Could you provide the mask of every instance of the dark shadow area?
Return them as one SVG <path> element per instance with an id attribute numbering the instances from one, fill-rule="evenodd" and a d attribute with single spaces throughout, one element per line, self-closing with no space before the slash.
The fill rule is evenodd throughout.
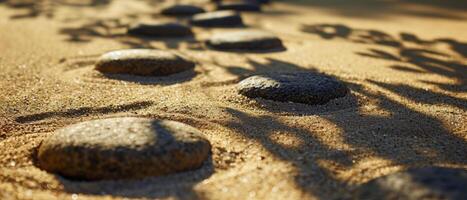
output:
<path id="1" fill-rule="evenodd" d="M 283 0 L 282 3 L 296 4 L 302 6 L 309 6 L 314 8 L 318 8 L 326 10 L 338 15 L 349 17 L 366 18 L 383 18 L 391 16 L 399 16 L 404 15 L 409 16 L 455 20 L 465 20 L 465 15 L 457 14 L 448 10 L 452 10 L 460 13 L 463 11 L 467 10 L 467 2 L 455 0 L 399 0 L 395 1 L 373 0 L 360 0 L 356 1 L 338 0 Z"/>
<path id="2" fill-rule="evenodd" d="M 103 73 L 102 75 L 107 78 L 111 79 L 124 81 L 136 83 L 143 85 L 168 85 L 180 83 L 189 81 L 193 79 L 197 74 L 193 69 L 190 70 L 174 74 L 167 76 L 159 76 L 161 77 L 153 76 L 138 76 L 134 75 L 118 74 L 113 74 Z"/>
<path id="3" fill-rule="evenodd" d="M 325 132 L 319 131 L 320 127 L 305 128 L 301 126 L 286 124 L 276 116 L 256 115 L 230 108 L 223 108 L 233 117 L 225 124 L 244 137 L 258 142 L 266 149 L 278 158 L 293 164 L 297 170 L 297 175 L 294 175 L 296 185 L 303 191 L 321 199 L 349 199 L 358 186 L 336 179 L 332 171 L 320 165 L 320 161 L 328 161 L 341 168 L 350 168 L 359 161 L 372 156 L 388 160 L 396 166 L 415 167 L 452 164 L 457 165 L 466 165 L 465 152 L 467 152 L 467 141 L 450 131 L 445 124 L 446 116 L 453 117 L 448 112 L 441 114 L 426 113 L 412 107 L 405 101 L 395 100 L 394 95 L 399 96 L 416 104 L 451 106 L 463 110 L 467 108 L 467 101 L 439 92 L 423 89 L 406 84 L 390 83 L 367 79 L 364 84 L 343 81 L 354 92 L 371 101 L 377 108 L 378 112 L 385 111 L 390 114 L 384 115 L 366 113 L 359 108 L 353 108 L 337 113 L 312 113 L 333 124 L 342 132 L 341 136 L 344 145 L 348 145 L 353 150 L 344 150 L 324 144 L 321 137 Z M 450 45 L 443 40 L 424 40 L 407 33 L 403 34 L 402 39 L 377 30 L 354 29 L 344 25 L 325 24 L 305 26 L 303 30 L 326 39 L 338 39 L 351 42 L 369 44 L 394 49 L 397 54 L 382 49 L 371 49 L 367 52 L 356 53 L 361 56 L 400 62 L 400 65 L 390 65 L 391 68 L 406 73 L 422 72 L 436 74 L 459 82 L 446 89 L 442 84 L 433 83 L 446 92 L 454 92 L 464 91 L 467 72 L 467 66 L 454 59 L 446 52 L 431 49 L 431 45 L 441 42 Z M 260 73 L 304 70 L 304 68 L 294 64 L 268 58 L 268 63 L 264 64 L 249 60 L 252 69 L 236 66 L 224 66 L 230 73 L 243 77 Z M 298 144 L 286 145 L 274 137 L 275 134 L 283 134 L 290 138 L 295 138 Z M 293 116 L 302 115 L 307 106 L 286 110 Z M 261 108 L 276 112 L 274 106 L 265 106 Z M 294 103 L 279 104 L 272 102 L 276 107 L 287 106 Z M 407 70 L 406 65 L 415 66 L 414 70 Z M 421 47 L 412 48 L 414 42 Z M 454 49 L 453 54 L 463 55 Z M 406 47 L 407 42 L 412 43 L 411 47 Z M 385 188 L 374 188 L 381 191 Z"/>
<path id="4" fill-rule="evenodd" d="M 17 117 L 14 121 L 21 123 L 27 123 L 46 119 L 52 117 L 58 117 L 71 118 L 75 117 L 86 116 L 94 114 L 108 114 L 122 112 L 133 111 L 143 109 L 152 106 L 154 102 L 146 101 L 138 102 L 122 105 L 114 105 L 103 107 L 83 107 L 75 109 L 71 109 L 64 111 L 45 112 L 37 114 L 28 115 Z"/>
<path id="5" fill-rule="evenodd" d="M 322 144 L 314 131 L 287 125 L 271 116 L 255 116 L 229 108 L 224 108 L 235 118 L 226 125 L 232 128 L 244 136 L 259 142 L 269 151 L 279 158 L 291 163 L 297 168 L 298 174 L 295 178 L 297 185 L 304 191 L 314 195 L 321 199 L 334 199 L 347 198 L 355 187 L 339 180 L 335 179 L 329 170 L 319 165 L 319 160 L 326 160 L 338 163 L 343 167 L 349 167 L 353 165 L 352 161 L 372 155 L 389 160 L 396 165 L 411 166 L 442 164 L 467 164 L 463 155 L 467 150 L 467 143 L 464 138 L 459 138 L 448 131 L 441 120 L 408 107 L 402 103 L 394 100 L 381 92 L 370 92 L 361 85 L 349 82 L 345 82 L 352 90 L 370 99 L 377 100 L 379 108 L 391 112 L 390 116 L 382 116 L 362 115 L 358 109 L 350 109 L 338 115 L 326 113 L 315 113 L 333 123 L 342 130 L 344 143 L 351 146 L 353 151 L 341 151 Z M 404 47 L 404 42 L 409 42 L 421 44 L 429 44 L 440 42 L 439 40 L 425 41 L 404 35 L 404 41 L 385 33 L 377 30 L 356 30 L 344 25 L 327 25 L 305 26 L 304 31 L 318 35 L 325 39 L 341 39 L 353 42 L 385 46 L 399 50 L 400 54 L 394 54 L 383 50 L 371 49 L 369 53 L 358 53 L 362 56 L 398 61 L 402 64 L 414 65 L 421 69 L 410 70 L 411 73 L 416 72 L 432 73 L 437 74 L 460 81 L 458 88 L 463 87 L 467 68 L 457 61 L 441 59 L 447 54 L 432 50 L 408 48 Z M 368 84 L 374 87 L 380 88 L 384 91 L 389 91 L 418 103 L 429 104 L 443 104 L 463 109 L 467 108 L 467 101 L 443 94 L 406 85 L 385 83 L 369 79 Z M 233 66 L 224 66 L 230 72 L 241 77 L 249 76 L 254 74 L 275 71 L 292 71 L 305 70 L 299 66 L 269 58 L 269 63 L 263 64 L 248 60 L 253 69 Z M 272 133 L 283 132 L 288 133 L 301 142 L 298 146 L 290 147 L 280 144 L 272 139 Z M 287 111 L 300 116 L 305 106 L 295 111 L 291 109 Z M 409 71 L 403 66 L 391 66 L 394 70 Z M 272 106 L 263 108 L 274 110 Z"/>
<path id="6" fill-rule="evenodd" d="M 336 179 L 334 174 L 327 168 L 318 164 L 324 160 L 334 163 L 341 168 L 350 168 L 355 163 L 369 156 L 373 156 L 389 160 L 394 164 L 408 167 L 415 166 L 427 166 L 443 164 L 456 164 L 463 165 L 467 164 L 464 154 L 467 150 L 467 143 L 464 138 L 457 137 L 445 129 L 443 122 L 436 118 L 412 109 L 390 98 L 383 93 L 378 93 L 369 92 L 359 85 L 349 82 L 345 83 L 355 91 L 362 94 L 366 97 L 380 101 L 379 107 L 392 113 L 388 116 L 377 116 L 361 114 L 358 109 L 351 109 L 338 114 L 326 113 L 318 115 L 335 125 L 341 130 L 344 144 L 350 146 L 352 150 L 342 150 L 322 143 L 321 135 L 326 132 L 315 132 L 319 127 L 307 129 L 285 124 L 275 117 L 267 116 L 254 116 L 241 111 L 228 108 L 224 108 L 235 118 L 227 123 L 228 126 L 247 138 L 252 139 L 260 143 L 270 152 L 282 160 L 292 163 L 298 171 L 295 177 L 296 184 L 300 189 L 321 199 L 348 199 L 358 186 Z M 273 134 L 287 134 L 287 138 L 295 138 L 299 141 L 299 145 L 291 146 L 283 145 L 274 140 Z M 302 112 L 298 111 L 293 113 L 298 116 Z M 371 82 L 380 86 L 382 83 Z M 382 190 L 385 188 L 376 188 Z"/>

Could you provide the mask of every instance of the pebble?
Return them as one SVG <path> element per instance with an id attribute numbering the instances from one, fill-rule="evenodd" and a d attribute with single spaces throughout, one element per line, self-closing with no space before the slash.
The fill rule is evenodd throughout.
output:
<path id="1" fill-rule="evenodd" d="M 143 178 L 149 176 L 160 176 L 199 168 L 208 157 L 211 147 L 209 141 L 195 128 L 179 122 L 146 118 L 124 117 L 95 120 L 78 123 L 58 130 L 51 136 L 43 141 L 38 150 L 38 161 L 41 168 L 47 171 L 59 174 L 66 177 L 85 180 L 124 179 Z"/>
<path id="2" fill-rule="evenodd" d="M 176 5 L 172 5 L 162 9 L 161 13 L 165 15 L 182 16 L 188 16 L 197 14 L 202 13 L 206 12 L 205 11 L 203 8 L 191 5 L 182 4 L 178 4 Z"/>
<path id="3" fill-rule="evenodd" d="M 243 30 L 241 31 L 223 32 L 215 34 L 207 41 L 207 45 L 208 45 L 216 49 L 225 50 L 265 50 L 284 49 L 282 42 L 279 38 L 272 34 L 264 31 L 256 30 Z"/>
<path id="4" fill-rule="evenodd" d="M 273 73 L 269 74 L 252 76 L 241 81 L 237 86 L 238 92 L 243 95 L 252 98 L 260 97 L 266 99 L 283 102 L 291 102 L 309 104 L 313 105 L 318 104 L 324 104 L 333 99 L 345 96 L 348 92 L 347 86 L 331 77 L 309 72 L 285 72 L 283 73 Z"/>
<path id="5" fill-rule="evenodd" d="M 176 37 L 189 36 L 193 35 L 193 33 L 190 27 L 177 23 L 140 23 L 130 27 L 127 32 L 131 35 L 145 36 L 160 37 Z"/>
<path id="6" fill-rule="evenodd" d="M 109 52 L 102 55 L 98 60 L 95 66 L 95 69 L 103 73 L 122 74 L 127 74 L 145 76 L 165 76 L 184 71 L 194 68 L 195 64 L 194 62 L 187 60 L 171 52 L 161 50 L 145 49 L 129 49 L 125 50 L 118 50 Z"/>
<path id="7" fill-rule="evenodd" d="M 463 169 L 436 167 L 424 167 L 426 168 L 411 169 L 404 171 L 395 173 L 375 179 L 361 186 L 357 191 L 357 199 L 382 199 L 380 200 L 391 199 L 417 200 L 419 199 L 442 200 L 456 200 L 467 199 L 467 170 Z"/>
<path id="8" fill-rule="evenodd" d="M 239 1 L 241 2 L 224 2 L 218 3 L 217 8 L 217 10 L 226 10 L 245 11 L 257 11 L 255 12 L 261 11 L 261 5 L 255 2 L 245 2 Z"/>
<path id="9" fill-rule="evenodd" d="M 229 27 L 244 26 L 243 21 L 241 16 L 237 13 L 233 11 L 229 11 L 227 10 L 225 11 L 217 11 L 205 13 L 198 14 L 193 16 L 190 21 L 192 25 L 207 27 Z"/>

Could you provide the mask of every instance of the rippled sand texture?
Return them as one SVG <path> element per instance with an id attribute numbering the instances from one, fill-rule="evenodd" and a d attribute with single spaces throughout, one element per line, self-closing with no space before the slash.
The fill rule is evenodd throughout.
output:
<path id="1" fill-rule="evenodd" d="M 319 199 L 349 198 L 364 183 L 375 178 L 411 167 L 444 166 L 467 169 L 467 22 L 466 3 L 459 1 L 419 1 L 401 0 L 394 2 L 365 0 L 350 4 L 344 0 L 314 1 L 283 1 L 265 6 L 262 13 L 242 13 L 248 26 L 269 31 L 283 40 L 286 51 L 262 53 L 216 51 L 205 46 L 204 42 L 214 33 L 238 29 L 194 28 L 195 36 L 181 39 L 144 39 L 125 36 L 125 28 L 129 23 L 155 20 L 168 21 L 177 19 L 157 15 L 157 9 L 163 5 L 156 1 L 91 0 L 87 1 L 28 1 L 2 0 L 0 7 L 0 199 L 120 199 L 143 198 L 192 199 Z M 212 158 L 201 169 L 164 177 L 127 181 L 86 182 L 66 179 L 46 172 L 36 166 L 35 157 L 37 146 L 56 129 L 78 122 L 115 116 L 142 116 L 179 121 L 200 129 L 212 143 Z M 248 76 L 259 73 L 303 70 L 324 73 L 345 83 L 352 90 L 348 96 L 319 106 L 247 98 L 237 94 L 236 83 Z M 167 77 L 139 77 L 123 75 L 102 75 L 93 69 L 94 62 L 104 52 L 123 48 L 153 48 L 173 51 L 197 62 L 196 69 Z"/>

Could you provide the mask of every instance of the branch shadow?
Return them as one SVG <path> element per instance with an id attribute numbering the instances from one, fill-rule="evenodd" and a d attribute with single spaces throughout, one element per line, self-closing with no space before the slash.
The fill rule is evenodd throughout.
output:
<path id="1" fill-rule="evenodd" d="M 72 7 L 78 8 L 81 7 L 92 7 L 97 9 L 101 9 L 107 7 L 113 0 L 91 0 L 83 1 L 61 0 L 56 1 L 52 0 L 4 0 L 0 2 L 0 3 L 11 9 L 22 10 L 26 11 L 20 14 L 17 14 L 10 16 L 10 19 L 17 19 L 34 18 L 42 16 L 49 18 L 54 18 L 57 8 L 61 6 Z"/>
<path id="2" fill-rule="evenodd" d="M 429 18 L 453 20 L 464 20 L 465 16 L 458 14 L 462 11 L 467 10 L 467 3 L 462 1 L 452 0 L 439 1 L 437 0 L 406 0 L 388 1 L 366 0 L 355 1 L 337 0 L 290 0 L 286 1 L 280 1 L 284 3 L 294 4 L 327 10 L 337 15 L 349 17 L 364 18 L 384 18 L 393 15 L 402 15 Z M 451 12 L 449 11 L 458 11 L 459 13 Z"/>
<path id="3" fill-rule="evenodd" d="M 154 102 L 148 101 L 141 101 L 123 105 L 114 105 L 102 107 L 83 107 L 75 109 L 71 109 L 64 111 L 59 111 L 45 112 L 36 114 L 21 116 L 16 118 L 15 121 L 21 123 L 28 123 L 36 121 L 42 120 L 53 117 L 59 117 L 70 118 L 83 116 L 87 116 L 93 114 L 106 114 L 122 112 L 133 111 L 143 109 L 152 106 Z"/>
<path id="4" fill-rule="evenodd" d="M 340 169 L 348 170 L 367 157 L 372 156 L 389 161 L 392 165 L 407 168 L 442 165 L 466 165 L 467 140 L 446 127 L 444 118 L 432 113 L 437 111 L 421 111 L 418 106 L 412 107 L 406 100 L 417 104 L 450 106 L 462 110 L 467 109 L 467 101 L 444 93 L 421 89 L 407 84 L 387 83 L 368 78 L 362 84 L 341 80 L 354 92 L 360 94 L 362 98 L 371 100 L 378 112 L 385 112 L 389 114 L 367 113 L 362 106 L 336 113 L 311 113 L 317 117 L 334 125 L 341 133 L 327 133 L 312 125 L 306 126 L 286 123 L 275 115 L 252 114 L 237 109 L 223 108 L 233 117 L 224 124 L 245 137 L 259 143 L 269 152 L 278 158 L 292 164 L 297 171 L 293 176 L 296 184 L 301 191 L 321 199 L 351 199 L 360 185 L 338 178 L 338 174 L 320 163 L 324 160 L 334 163 Z M 400 62 L 402 66 L 409 65 L 419 67 L 415 70 L 439 75 L 459 82 L 450 88 L 438 87 L 447 92 L 456 92 L 465 90 L 467 66 L 454 59 L 444 59 L 448 54 L 423 46 L 419 48 L 406 47 L 405 43 L 416 43 L 420 45 L 433 45 L 439 42 L 450 45 L 443 40 L 423 40 L 406 33 L 399 38 L 377 30 L 353 29 L 344 25 L 320 24 L 303 27 L 303 31 L 318 35 L 324 39 L 337 39 L 396 49 L 400 54 L 378 49 L 369 49 L 369 52 L 360 52 L 356 55 Z M 225 66 L 227 71 L 240 77 L 269 72 L 307 70 L 294 64 L 268 58 L 266 64 L 248 60 L 251 68 L 236 66 Z M 322 142 L 328 134 L 335 134 L 342 139 L 342 143 L 335 146 Z M 293 116 L 303 115 L 303 108 L 296 110 L 286 110 Z M 293 145 L 281 143 L 285 138 L 296 141 Z M 406 69 L 390 65 L 393 69 L 408 73 Z M 368 166 L 365 171 L 377 170 L 377 166 Z M 340 149 L 341 145 L 348 145 L 351 150 Z M 272 106 L 263 108 L 274 111 Z M 384 191 L 385 187 L 374 189 Z M 359 176 L 364 176 L 364 172 L 359 172 Z M 452 116 L 447 111 L 446 116 Z M 430 189 L 430 185 L 425 186 Z"/>
<path id="5" fill-rule="evenodd" d="M 460 60 L 467 55 L 467 43 L 448 38 L 442 38 L 430 40 L 425 40 L 420 38 L 414 34 L 403 32 L 398 36 L 393 36 L 378 30 L 366 29 L 355 29 L 342 24 L 316 24 L 312 25 L 304 25 L 301 29 L 303 32 L 317 35 L 324 39 L 338 39 L 356 43 L 371 44 L 377 46 L 393 48 L 397 53 L 395 54 L 387 50 L 372 48 L 365 52 L 358 52 L 357 55 L 372 58 L 399 62 L 400 65 L 389 66 L 393 69 L 405 72 L 419 72 L 435 74 L 445 77 L 455 82 L 455 84 L 431 83 L 431 84 L 450 92 L 463 92 L 467 91 L 465 86 L 467 78 L 467 65 Z M 447 45 L 452 52 L 441 52 L 432 48 L 436 45 Z M 409 65 L 415 67 L 408 67 Z"/>
<path id="6" fill-rule="evenodd" d="M 92 19 L 88 22 L 76 27 L 68 27 L 60 29 L 59 33 L 66 36 L 66 41 L 74 43 L 84 43 L 91 42 L 95 39 L 101 38 L 102 39 L 111 39 L 131 48 L 157 48 L 150 43 L 154 42 L 160 42 L 164 44 L 167 49 L 179 49 L 182 44 L 186 44 L 188 49 L 199 50 L 202 46 L 202 42 L 198 41 L 194 36 L 176 37 L 152 37 L 131 35 L 127 34 L 127 28 L 133 23 L 137 21 L 137 16 L 131 14 L 121 18 L 105 19 Z"/>
<path id="7" fill-rule="evenodd" d="M 323 143 L 323 137 L 327 137 L 325 132 L 319 131 L 319 127 L 309 128 L 303 128 L 285 123 L 274 116 L 257 116 L 229 108 L 224 108 L 234 119 L 227 122 L 227 126 L 243 136 L 258 142 L 267 150 L 280 159 L 291 163 L 297 171 L 293 176 L 297 186 L 304 192 L 317 197 L 317 199 L 348 199 L 353 196 L 360 186 L 341 179 L 336 178 L 337 174 L 325 166 L 320 164 L 320 161 L 332 162 L 342 169 L 350 169 L 361 160 L 369 156 L 373 156 L 388 160 L 394 165 L 406 168 L 414 168 L 426 166 L 451 164 L 467 165 L 464 154 L 467 150 L 467 141 L 463 138 L 457 136 L 445 129 L 443 122 L 434 117 L 412 109 L 378 92 L 374 94 L 365 90 L 363 86 L 347 82 L 349 86 L 366 97 L 380 101 L 378 105 L 381 109 L 391 112 L 390 116 L 367 115 L 356 109 L 343 112 L 338 114 L 320 113 L 314 113 L 319 117 L 328 121 L 340 129 L 343 145 L 348 145 L 351 150 L 343 150 L 338 147 Z M 280 143 L 273 135 L 282 135 L 282 141 L 285 138 L 294 139 L 299 142 L 293 146 L 288 146 Z M 383 85 L 374 81 L 374 85 Z M 369 167 L 367 172 L 375 169 Z M 292 114 L 300 115 L 300 111 Z M 385 188 L 376 188 L 382 191 Z"/>

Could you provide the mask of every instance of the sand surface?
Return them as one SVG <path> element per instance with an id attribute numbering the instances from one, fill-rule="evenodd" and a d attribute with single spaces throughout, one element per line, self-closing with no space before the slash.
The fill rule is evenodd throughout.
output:
<path id="1" fill-rule="evenodd" d="M 287 47 L 287 51 L 266 53 L 222 52 L 209 49 L 202 43 L 213 33 L 235 29 L 195 28 L 195 38 L 149 40 L 124 36 L 125 27 L 129 24 L 142 21 L 169 21 L 178 19 L 159 16 L 156 11 L 164 4 L 157 1 L 130 0 L 72 1 L 22 1 L 2 0 L 0 7 L 0 199 L 154 199 L 348 199 L 364 183 L 375 178 L 411 167 L 444 166 L 467 169 L 467 11 L 467 5 L 461 1 L 357 1 L 352 4 L 342 0 L 283 1 L 264 7 L 264 13 L 244 13 L 245 21 L 250 27 L 266 30 L 279 36 Z M 143 116 L 180 121 L 200 129 L 212 143 L 212 156 L 201 169 L 171 176 L 133 180 L 87 182 L 66 179 L 44 171 L 35 165 L 35 153 L 42 140 L 58 128 L 82 121 L 117 116 Z M 237 94 L 235 87 L 237 82 L 250 75 L 274 71 L 293 71 L 307 70 L 330 75 L 347 84 L 351 91 L 348 96 L 317 106 L 246 98 Z M 92 69 L 97 57 L 107 51 L 125 48 L 154 48 L 177 52 L 197 62 L 196 70 L 162 78 L 145 78 L 130 76 L 105 76 Z M 192 2 L 203 4 L 201 0 Z"/>

